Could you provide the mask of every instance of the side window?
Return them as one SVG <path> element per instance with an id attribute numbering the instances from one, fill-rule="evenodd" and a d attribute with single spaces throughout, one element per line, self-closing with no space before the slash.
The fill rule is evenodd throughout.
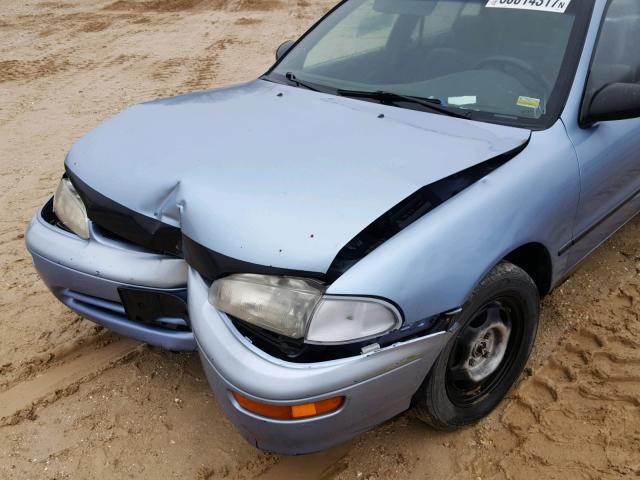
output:
<path id="1" fill-rule="evenodd" d="M 601 30 L 593 61 L 586 94 L 591 95 L 609 83 L 640 83 L 640 0 L 611 0 Z"/>
<path id="2" fill-rule="evenodd" d="M 398 15 L 374 11 L 374 0 L 369 0 L 346 17 L 327 35 L 313 48 L 308 53 L 304 66 L 307 68 L 322 64 L 328 60 L 340 57 L 348 57 L 373 51 L 379 50 L 386 46 L 397 16 Z"/>

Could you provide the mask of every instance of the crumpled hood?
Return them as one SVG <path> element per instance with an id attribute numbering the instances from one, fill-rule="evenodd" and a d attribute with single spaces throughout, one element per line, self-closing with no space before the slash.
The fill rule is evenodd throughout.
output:
<path id="1" fill-rule="evenodd" d="M 194 94 L 138 105 L 129 109 L 95 129 L 76 144 L 67 158 L 67 169 L 92 188 L 129 209 L 178 227 L 190 238 L 212 250 L 236 259 L 262 265 L 324 273 L 342 247 L 381 215 L 420 188 L 523 145 L 531 134 L 527 130 L 470 121 L 318 93 L 259 80 L 242 86 Z"/>

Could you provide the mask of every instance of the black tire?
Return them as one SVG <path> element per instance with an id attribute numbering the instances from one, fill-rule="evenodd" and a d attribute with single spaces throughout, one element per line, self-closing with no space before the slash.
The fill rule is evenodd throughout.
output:
<path id="1" fill-rule="evenodd" d="M 438 358 L 416 395 L 415 412 L 419 418 L 438 430 L 452 430 L 475 423 L 493 411 L 510 391 L 524 370 L 535 340 L 539 319 L 540 297 L 536 285 L 528 274 L 518 267 L 508 262 L 501 262 L 479 284 L 454 323 L 455 333 Z M 487 353 L 487 338 L 490 338 L 491 353 Z M 489 376 L 479 381 L 484 374 Z"/>

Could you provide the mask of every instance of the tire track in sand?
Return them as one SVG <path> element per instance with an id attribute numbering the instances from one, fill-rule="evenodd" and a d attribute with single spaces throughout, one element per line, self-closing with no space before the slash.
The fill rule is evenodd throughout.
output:
<path id="1" fill-rule="evenodd" d="M 0 393 L 0 426 L 15 424 L 26 418 L 31 419 L 35 418 L 35 407 L 52 403 L 61 398 L 77 391 L 80 384 L 93 378 L 108 369 L 136 354 L 143 346 L 137 342 L 127 339 L 122 339 L 99 349 L 93 348 L 79 355 L 74 359 L 63 363 L 46 371 L 42 374 L 30 380 L 21 383 Z"/>
<path id="2" fill-rule="evenodd" d="M 574 331 L 548 361 L 517 389 L 514 400 L 507 405 L 501 420 L 502 426 L 516 439 L 516 447 L 508 452 L 491 452 L 471 463 L 473 475 L 486 479 L 539 478 L 560 479 L 566 477 L 566 472 L 575 472 L 578 478 L 603 479 L 636 478 L 640 476 L 640 363 L 640 283 L 635 279 L 602 301 L 593 322 Z"/>
<path id="3" fill-rule="evenodd" d="M 301 456 L 282 457 L 279 462 L 264 473 L 257 477 L 257 480 L 280 480 L 289 478 L 299 480 L 319 480 L 332 479 L 346 469 L 348 465 L 344 459 L 350 451 L 352 442 L 347 443 L 333 448 L 329 450 L 314 454 Z"/>

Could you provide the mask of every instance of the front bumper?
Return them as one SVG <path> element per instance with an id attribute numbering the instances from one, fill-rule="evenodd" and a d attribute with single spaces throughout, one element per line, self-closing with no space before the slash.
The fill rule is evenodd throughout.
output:
<path id="1" fill-rule="evenodd" d="M 208 283 L 193 269 L 189 269 L 183 259 L 160 255 L 103 234 L 97 227 L 91 226 L 91 238 L 86 241 L 46 220 L 42 214 L 49 204 L 32 219 L 26 237 L 27 246 L 43 280 L 60 301 L 78 313 L 120 334 L 171 350 L 193 350 L 198 347 L 206 375 L 223 409 L 245 437 L 258 448 L 285 454 L 303 454 L 322 450 L 343 442 L 406 410 L 417 390 L 450 336 L 444 332 L 400 343 L 362 355 L 319 363 L 299 364 L 275 358 L 258 349 L 235 328 L 227 316 L 215 310 L 208 302 Z M 188 285 L 188 314 L 193 332 L 167 330 L 130 320 L 122 302 L 121 289 L 139 288 L 161 294 L 184 291 Z M 317 401 L 336 396 L 345 396 L 345 402 L 338 410 L 327 415 L 292 421 L 281 421 L 262 417 L 241 408 L 230 392 L 237 392 L 258 402 L 279 405 L 293 405 Z"/>
<path id="2" fill-rule="evenodd" d="M 332 361 L 309 364 L 290 363 L 270 356 L 255 347 L 237 331 L 227 316 L 215 310 L 208 302 L 208 286 L 198 273 L 190 269 L 188 282 L 189 314 L 206 374 L 220 404 L 232 421 L 252 444 L 261 449 L 286 454 L 303 454 L 318 451 L 343 442 L 406 410 L 410 405 L 412 398 L 451 335 L 444 332 L 401 343 L 363 355 Z M 261 417 L 242 408 L 231 395 L 232 390 L 260 402 L 278 405 L 291 405 L 315 401 L 341 395 L 347 399 L 339 410 L 324 416 L 292 421 L 280 421 Z"/>
<path id="3" fill-rule="evenodd" d="M 46 221 L 43 212 L 51 207 L 50 201 L 33 218 L 26 234 L 27 248 L 32 255 L 34 264 L 45 284 L 60 301 L 81 315 L 118 333 L 150 344 L 177 351 L 186 350 L 195 350 L 196 346 L 192 332 L 165 328 L 133 321 L 127 315 L 121 300 L 119 289 L 140 289 L 147 293 L 179 295 L 186 288 L 187 276 L 187 267 L 184 260 L 157 254 L 120 240 L 105 235 L 92 225 L 90 240 L 85 240 Z M 164 322 L 179 324 L 185 320 L 178 318 L 164 318 Z"/>

